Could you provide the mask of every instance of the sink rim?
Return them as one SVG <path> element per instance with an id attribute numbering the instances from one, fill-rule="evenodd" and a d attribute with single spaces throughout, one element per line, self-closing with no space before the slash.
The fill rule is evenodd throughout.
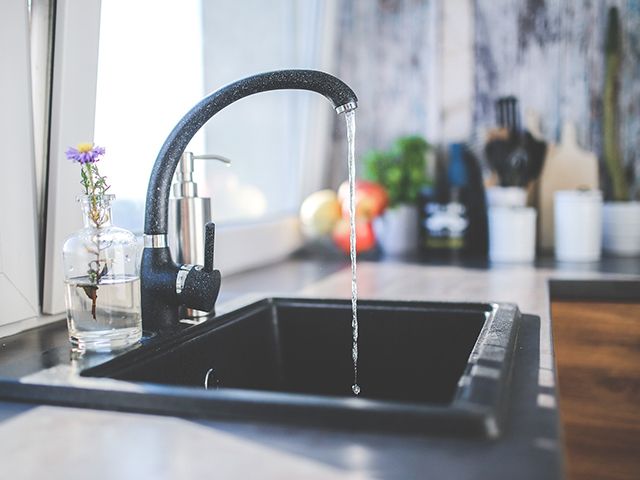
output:
<path id="1" fill-rule="evenodd" d="M 132 381 L 126 382 L 141 386 L 146 394 L 158 394 L 165 398 L 167 394 L 182 399 L 191 398 L 193 412 L 168 407 L 171 413 L 211 417 L 252 418 L 282 422 L 304 419 L 304 423 L 326 423 L 365 426 L 372 413 L 376 414 L 376 427 L 383 426 L 404 431 L 437 431 L 439 426 L 448 433 L 464 432 L 494 438 L 499 435 L 504 426 L 513 357 L 520 317 L 518 308 L 515 304 L 496 302 L 439 302 L 396 300 L 363 300 L 358 301 L 361 308 L 410 310 L 460 312 L 485 312 L 486 319 L 473 347 L 451 403 L 447 405 L 428 404 L 313 394 L 241 389 L 202 390 L 192 387 Z M 275 305 L 332 308 L 343 308 L 350 305 L 350 300 L 288 297 L 265 297 L 200 324 L 183 328 L 180 333 L 150 340 L 140 347 L 116 357 L 109 361 L 82 371 L 80 375 L 84 377 L 111 377 L 126 369 L 133 362 L 146 361 L 155 357 L 160 352 L 186 344 L 202 335 Z M 154 406 L 161 413 L 167 410 Z M 199 405 L 198 400 L 205 401 L 206 405 Z"/>

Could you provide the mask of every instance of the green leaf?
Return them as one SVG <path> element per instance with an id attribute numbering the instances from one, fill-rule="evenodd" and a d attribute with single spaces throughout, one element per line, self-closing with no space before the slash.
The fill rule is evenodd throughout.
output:
<path id="1" fill-rule="evenodd" d="M 427 177 L 426 166 L 426 155 L 430 147 L 423 137 L 413 135 L 401 137 L 395 140 L 388 151 L 372 150 L 363 157 L 364 167 L 364 179 L 380 183 L 388 192 L 391 206 L 401 203 L 413 202 L 417 197 L 418 192 L 425 186 L 430 184 L 432 180 Z"/>

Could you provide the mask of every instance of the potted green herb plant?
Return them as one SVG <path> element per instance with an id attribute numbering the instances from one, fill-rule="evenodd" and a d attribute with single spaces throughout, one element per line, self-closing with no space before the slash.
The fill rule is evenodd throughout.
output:
<path id="1" fill-rule="evenodd" d="M 607 32 L 605 47 L 605 77 L 603 97 L 603 154 L 610 185 L 609 201 L 605 202 L 603 210 L 603 247 L 606 252 L 616 255 L 625 256 L 634 256 L 640 254 L 640 202 L 632 200 L 629 173 L 624 166 L 623 157 L 619 144 L 619 132 L 618 99 L 622 53 L 622 35 L 619 17 L 618 9 L 614 7 L 609 8 Z"/>
<path id="2" fill-rule="evenodd" d="M 418 213 L 417 202 L 420 191 L 432 182 L 427 173 L 427 154 L 431 147 L 421 136 L 405 136 L 397 139 L 389 150 L 381 151 L 377 150 L 371 151 L 364 157 L 364 178 L 382 185 L 387 191 L 389 198 L 388 207 L 382 215 L 374 220 L 374 229 L 376 237 L 385 253 L 391 255 L 397 255 L 409 253 L 417 248 L 418 236 Z"/>

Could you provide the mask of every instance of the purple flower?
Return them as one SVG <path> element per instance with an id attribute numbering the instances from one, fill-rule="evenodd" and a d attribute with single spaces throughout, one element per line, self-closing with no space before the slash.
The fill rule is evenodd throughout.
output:
<path id="1" fill-rule="evenodd" d="M 89 143 L 81 143 L 75 148 L 70 146 L 65 153 L 68 159 L 81 164 L 82 165 L 99 161 L 105 152 L 105 148 Z"/>

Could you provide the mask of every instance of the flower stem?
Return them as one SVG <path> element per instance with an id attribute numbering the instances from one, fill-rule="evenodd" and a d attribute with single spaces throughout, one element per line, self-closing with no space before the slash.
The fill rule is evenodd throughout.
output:
<path id="1" fill-rule="evenodd" d="M 89 206 L 87 214 L 92 225 L 96 229 L 94 237 L 95 251 L 89 250 L 90 253 L 95 253 L 96 259 L 89 263 L 87 272 L 90 284 L 80 286 L 92 302 L 91 314 L 96 320 L 96 306 L 98 286 L 102 277 L 108 274 L 107 262 L 101 260 L 100 243 L 101 226 L 109 220 L 108 212 L 104 212 L 103 197 L 110 187 L 107 183 L 106 177 L 101 176 L 95 163 L 104 155 L 105 149 L 92 143 L 80 143 L 77 148 L 69 147 L 65 153 L 68 159 L 81 164 L 81 183 L 84 188 L 85 193 L 89 198 Z"/>

